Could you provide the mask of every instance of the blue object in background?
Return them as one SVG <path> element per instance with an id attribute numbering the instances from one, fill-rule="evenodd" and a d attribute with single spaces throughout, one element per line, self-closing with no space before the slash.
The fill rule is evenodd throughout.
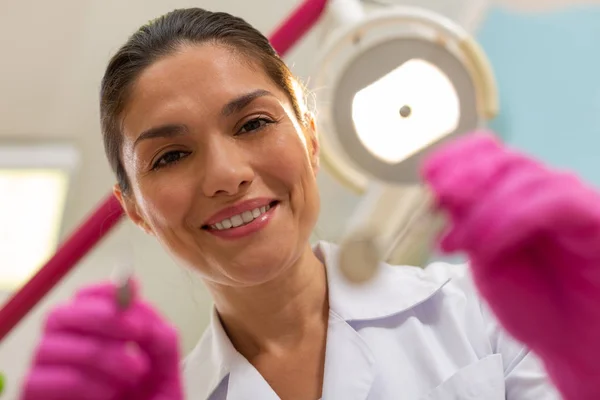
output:
<path id="1" fill-rule="evenodd" d="M 600 6 L 573 6 L 559 11 L 540 13 L 520 13 L 494 7 L 490 9 L 477 33 L 477 38 L 490 60 L 497 80 L 500 98 L 500 113 L 489 126 L 503 137 L 504 141 L 554 166 L 576 171 L 584 180 L 600 188 Z M 465 262 L 466 258 L 461 254 L 446 256 L 434 253 L 431 261 Z"/>
<path id="2" fill-rule="evenodd" d="M 600 185 L 600 6 L 572 6 L 559 11 L 540 13 L 519 13 L 491 7 L 476 36 L 489 57 L 497 79 L 500 96 L 500 113 L 490 126 L 509 143 L 557 167 L 574 170 L 587 181 L 596 186 Z"/>

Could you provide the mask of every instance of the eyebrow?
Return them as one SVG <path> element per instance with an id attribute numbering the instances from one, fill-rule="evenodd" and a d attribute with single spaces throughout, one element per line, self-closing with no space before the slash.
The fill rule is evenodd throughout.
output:
<path id="1" fill-rule="evenodd" d="M 151 128 L 141 133 L 136 139 L 133 146 L 135 147 L 139 142 L 150 139 L 161 138 L 169 138 L 179 136 L 188 132 L 186 125 L 176 124 L 168 124 Z M 257 89 L 236 98 L 229 102 L 223 107 L 221 112 L 225 117 L 241 111 L 251 103 L 258 98 L 266 96 L 273 96 L 272 92 L 262 89 Z"/>
<path id="2" fill-rule="evenodd" d="M 273 96 L 272 92 L 262 89 L 258 89 L 251 92 L 245 94 L 236 98 L 225 105 L 222 110 L 222 115 L 229 116 L 233 114 L 241 111 L 252 102 L 258 98 L 266 96 Z"/>
<path id="3" fill-rule="evenodd" d="M 150 139 L 159 138 L 168 138 L 172 137 L 179 136 L 188 132 L 187 127 L 183 125 L 177 124 L 168 124 L 151 128 L 141 133 L 136 139 L 134 143 L 134 147 L 142 141 Z"/>

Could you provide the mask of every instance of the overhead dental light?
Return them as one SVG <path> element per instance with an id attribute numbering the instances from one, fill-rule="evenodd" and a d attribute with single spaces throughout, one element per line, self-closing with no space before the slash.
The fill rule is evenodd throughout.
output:
<path id="1" fill-rule="evenodd" d="M 496 115 L 498 108 L 497 92 L 492 71 L 482 50 L 466 31 L 450 20 L 427 10 L 412 7 L 390 6 L 365 14 L 359 0 L 332 0 L 329 4 L 328 14 L 333 27 L 326 37 L 312 85 L 317 93 L 322 160 L 325 167 L 348 188 L 364 197 L 341 242 L 341 267 L 351 279 L 366 280 L 375 271 L 366 269 L 364 265 L 375 265 L 382 260 L 405 262 L 409 253 L 423 244 L 413 241 L 399 241 L 411 218 L 426 199 L 425 194 L 419 184 L 419 164 L 430 148 L 477 128 Z"/>

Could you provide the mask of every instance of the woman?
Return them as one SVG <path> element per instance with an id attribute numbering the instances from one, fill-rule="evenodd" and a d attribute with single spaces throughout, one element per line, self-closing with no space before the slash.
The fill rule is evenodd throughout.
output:
<path id="1" fill-rule="evenodd" d="M 322 242 L 313 251 L 308 242 L 320 208 L 316 179 L 319 149 L 314 121 L 304 104 L 302 89 L 262 35 L 238 17 L 196 9 L 177 10 L 147 24 L 135 33 L 111 60 L 102 83 L 101 112 L 105 149 L 118 180 L 114 190 L 131 220 L 161 243 L 180 263 L 200 274 L 213 297 L 216 308 L 209 328 L 186 362 L 180 375 L 176 332 L 138 296 L 125 311 L 116 306 L 114 286 L 107 284 L 81 290 L 72 303 L 54 310 L 49 316 L 33 366 L 23 389 L 23 399 L 97 399 L 172 400 L 186 399 L 529 399 L 542 400 L 559 398 L 535 357 L 507 335 L 478 299 L 465 267 L 436 264 L 426 269 L 382 266 L 382 272 L 366 286 L 352 286 L 337 274 L 335 246 Z M 424 175 L 454 223 L 443 243 L 448 250 L 466 250 L 473 261 L 474 277 L 496 312 L 515 335 L 531 342 L 551 326 L 542 318 L 522 318 L 523 313 L 547 305 L 522 304 L 523 310 L 501 308 L 528 294 L 515 281 L 513 263 L 526 272 L 537 260 L 516 257 L 537 231 L 524 228 L 517 240 L 510 241 L 519 213 L 532 204 L 520 196 L 536 182 L 538 204 L 544 204 L 542 194 L 567 187 L 563 178 L 524 157 L 510 152 L 488 137 L 477 135 L 434 156 L 425 167 Z M 585 192 L 583 186 L 568 179 L 574 198 Z M 500 285 L 490 289 L 491 275 Z M 537 293 L 550 293 L 540 283 Z M 566 342 L 581 338 L 573 333 Z M 544 271 L 535 276 L 542 282 Z"/>

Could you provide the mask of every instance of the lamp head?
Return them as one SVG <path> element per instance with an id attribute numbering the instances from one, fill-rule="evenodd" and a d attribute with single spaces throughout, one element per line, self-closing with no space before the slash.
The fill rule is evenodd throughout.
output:
<path id="1" fill-rule="evenodd" d="M 496 89 L 487 61 L 469 35 L 449 20 L 428 11 L 410 7 L 395 7 L 369 14 L 359 21 L 342 27 L 331 34 L 321 56 L 320 69 L 316 76 L 317 100 L 319 105 L 323 162 L 336 177 L 356 192 L 363 193 L 370 180 L 375 179 L 388 184 L 410 185 L 418 182 L 418 167 L 428 148 L 479 127 L 482 121 L 494 116 L 497 109 Z"/>
<path id="2" fill-rule="evenodd" d="M 414 248 L 422 249 L 417 256 L 422 258 L 439 226 L 437 218 L 415 218 L 415 213 L 427 216 L 431 199 L 420 186 L 419 171 L 421 162 L 431 148 L 478 128 L 487 120 L 494 117 L 498 107 L 497 92 L 489 64 L 479 47 L 466 32 L 450 20 L 426 10 L 410 7 L 394 7 L 371 13 L 334 31 L 323 49 L 315 82 L 320 113 L 321 163 L 345 186 L 364 196 L 355 214 L 350 220 L 340 246 L 340 267 L 345 277 L 357 282 L 368 280 L 376 271 L 380 261 L 419 265 Z M 413 232 L 410 227 L 416 223 L 429 227 Z"/>

